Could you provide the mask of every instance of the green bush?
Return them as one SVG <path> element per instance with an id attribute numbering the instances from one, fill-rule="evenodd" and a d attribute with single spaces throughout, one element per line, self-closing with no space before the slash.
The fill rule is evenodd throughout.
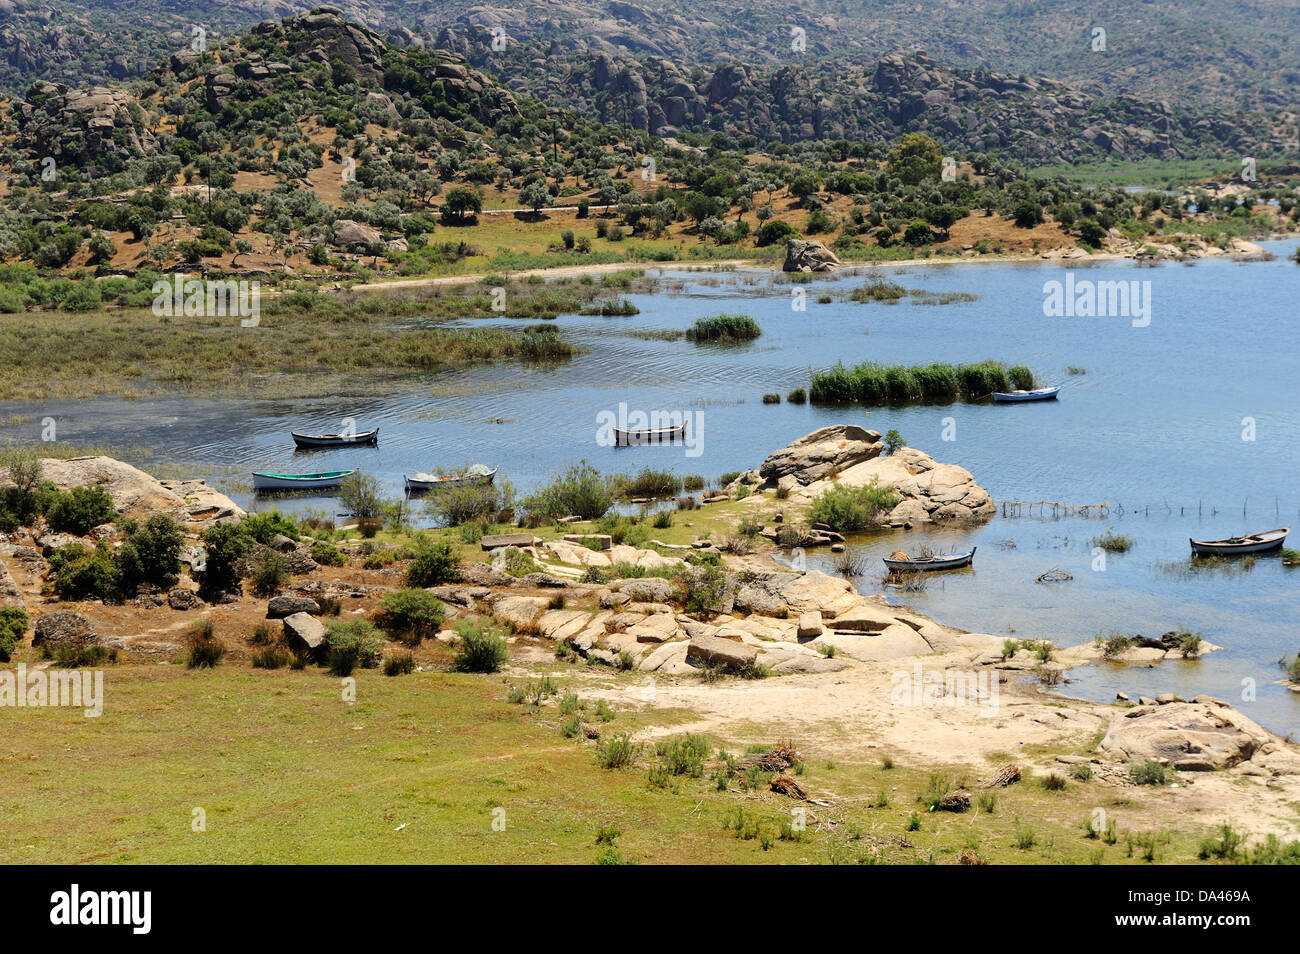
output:
<path id="1" fill-rule="evenodd" d="M 258 556 L 253 569 L 252 577 L 255 594 L 262 596 L 272 596 L 292 577 L 289 567 L 283 555 L 273 549 L 267 549 Z"/>
<path id="2" fill-rule="evenodd" d="M 0 662 L 9 662 L 13 652 L 17 645 L 24 637 L 29 620 L 28 615 L 22 609 L 15 607 L 0 608 Z"/>
<path id="3" fill-rule="evenodd" d="M 165 589 L 174 586 L 179 578 L 179 558 L 184 542 L 184 534 L 179 524 L 168 514 L 153 514 L 141 525 L 130 522 L 127 526 L 128 537 L 118 550 L 117 559 L 120 570 L 121 585 L 126 592 L 133 592 L 140 584 L 149 584 Z"/>
<path id="4" fill-rule="evenodd" d="M 49 567 L 54 576 L 54 588 L 61 600 L 76 600 L 91 597 L 102 598 L 118 591 L 120 587 L 120 570 L 117 562 L 105 543 L 101 541 L 92 549 L 77 543 L 69 544 L 55 551 L 49 559 Z"/>
<path id="5" fill-rule="evenodd" d="M 206 618 L 197 623 L 189 634 L 188 645 L 187 668 L 213 668 L 221 662 L 225 652 L 224 648 L 215 638 L 212 619 Z"/>
<path id="6" fill-rule="evenodd" d="M 421 540 L 416 546 L 415 555 L 406 573 L 406 583 L 409 588 L 424 588 L 452 581 L 456 578 L 460 560 L 448 543 L 437 543 Z"/>
<path id="7" fill-rule="evenodd" d="M 503 507 L 502 495 L 499 489 L 492 484 L 478 483 L 433 490 L 426 503 L 426 509 L 446 526 L 458 526 L 475 522 L 490 523 Z"/>
<path id="8" fill-rule="evenodd" d="M 383 646 L 383 639 L 371 622 L 363 620 L 335 621 L 326 624 L 325 644 L 329 672 L 333 675 L 343 677 L 349 676 L 355 668 L 374 668 Z"/>
<path id="9" fill-rule="evenodd" d="M 331 543 L 324 541 L 316 541 L 312 546 L 311 551 L 312 559 L 319 564 L 338 567 L 346 565 L 347 561 L 346 555 Z"/>
<path id="10" fill-rule="evenodd" d="M 195 567 L 198 577 L 200 593 L 210 600 L 220 594 L 239 590 L 239 576 L 235 565 L 249 550 L 252 544 L 251 538 L 240 530 L 241 524 L 217 523 L 201 532 L 202 550 L 202 569 Z"/>
<path id="11" fill-rule="evenodd" d="M 115 514 L 111 497 L 101 487 L 79 486 L 67 491 L 57 491 L 46 512 L 46 519 L 52 529 L 84 537 L 93 527 L 112 521 Z"/>
<path id="12" fill-rule="evenodd" d="M 497 628 L 491 625 L 475 621 L 463 620 L 454 625 L 459 639 L 454 661 L 455 668 L 460 671 L 488 673 L 498 671 L 509 659 L 508 645 L 504 634 Z"/>
<path id="13" fill-rule="evenodd" d="M 836 484 L 819 495 L 813 501 L 809 513 L 809 522 L 825 524 L 835 531 L 841 533 L 867 529 L 881 512 L 892 510 L 898 503 L 901 497 L 891 487 L 882 487 L 874 480 L 862 487 L 850 487 Z"/>
<path id="14" fill-rule="evenodd" d="M 269 546 L 277 534 L 296 541 L 300 539 L 300 531 L 298 526 L 276 510 L 265 513 L 248 514 L 238 525 L 241 532 L 260 543 Z"/>
<path id="15" fill-rule="evenodd" d="M 756 233 L 756 244 L 761 247 L 782 243 L 791 238 L 801 238 L 799 231 L 784 220 L 772 219 L 762 225 Z"/>
<path id="16" fill-rule="evenodd" d="M 375 621 L 392 637 L 412 645 L 418 645 L 421 640 L 434 637 L 444 619 L 444 605 L 424 589 L 404 589 L 385 594 Z"/>
<path id="17" fill-rule="evenodd" d="M 413 656 L 409 653 L 403 653 L 394 655 L 385 659 L 383 670 L 386 676 L 394 676 L 412 673 L 415 667 Z"/>
<path id="18" fill-rule="evenodd" d="M 590 520 L 601 518 L 613 504 L 613 495 L 608 482 L 596 470 L 584 460 L 570 467 L 522 501 L 521 507 L 532 520 L 541 521 L 572 515 Z"/>

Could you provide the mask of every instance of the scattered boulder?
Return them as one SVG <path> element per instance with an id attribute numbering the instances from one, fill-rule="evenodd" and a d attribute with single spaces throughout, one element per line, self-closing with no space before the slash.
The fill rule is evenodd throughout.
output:
<path id="1" fill-rule="evenodd" d="M 189 610 L 201 605 L 202 601 L 195 591 L 187 587 L 178 585 L 172 588 L 167 595 L 167 603 L 172 609 L 181 610 Z"/>
<path id="2" fill-rule="evenodd" d="M 283 618 L 283 630 L 286 643 L 296 652 L 312 654 L 318 651 L 324 645 L 326 630 L 322 622 L 305 612 L 297 612 Z"/>
<path id="3" fill-rule="evenodd" d="M 704 663 L 724 666 L 735 669 L 743 669 L 753 664 L 758 652 L 756 648 L 743 643 L 720 637 L 699 635 L 691 638 L 688 646 L 687 657 Z"/>
<path id="4" fill-rule="evenodd" d="M 659 643 L 666 642 L 675 638 L 679 635 L 679 628 L 676 620 L 671 613 L 658 613 L 646 617 L 641 621 L 627 628 L 625 633 L 640 642 L 648 642 Z"/>
<path id="5" fill-rule="evenodd" d="M 791 239 L 787 241 L 785 259 L 781 270 L 787 272 L 803 272 L 803 273 L 831 271 L 842 264 L 837 256 L 820 241 L 814 240 Z"/>
<path id="6" fill-rule="evenodd" d="M 90 645 L 98 642 L 99 638 L 89 620 L 83 615 L 74 611 L 60 610 L 45 614 L 37 620 L 34 627 L 33 645 L 44 645 L 52 647 Z"/>
<path id="7" fill-rule="evenodd" d="M 269 600 L 267 610 L 267 618 L 284 618 L 298 613 L 317 614 L 321 611 L 317 602 L 311 598 L 299 596 L 276 596 Z"/>
<path id="8" fill-rule="evenodd" d="M 823 632 L 821 613 L 816 610 L 810 610 L 801 614 L 798 621 L 797 635 L 800 639 L 813 638 L 820 636 Z"/>

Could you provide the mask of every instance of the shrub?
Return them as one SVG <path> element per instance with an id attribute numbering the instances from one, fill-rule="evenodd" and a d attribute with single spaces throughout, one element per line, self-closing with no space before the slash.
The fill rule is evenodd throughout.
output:
<path id="1" fill-rule="evenodd" d="M 289 664 L 293 656 L 284 648 L 276 646 L 268 646 L 254 652 L 251 657 L 251 663 L 254 668 L 271 669 L 281 668 Z"/>
<path id="2" fill-rule="evenodd" d="M 91 528 L 111 521 L 115 514 L 111 497 L 101 487 L 79 486 L 67 491 L 57 491 L 46 512 L 46 519 L 52 529 L 83 537 Z"/>
<path id="3" fill-rule="evenodd" d="M 762 404 L 779 404 L 781 401 L 780 395 L 775 393 L 767 393 L 762 396 Z"/>
<path id="4" fill-rule="evenodd" d="M 797 229 L 784 220 L 772 219 L 760 226 L 756 234 L 756 244 L 761 247 L 782 243 L 791 238 L 801 238 L 800 234 Z"/>
<path id="5" fill-rule="evenodd" d="M 718 566 L 706 564 L 685 569 L 677 578 L 677 597 L 686 607 L 689 612 L 700 614 L 716 612 L 726 592 L 728 582 L 727 573 Z"/>
<path id="6" fill-rule="evenodd" d="M 460 671 L 489 673 L 498 671 L 508 661 L 509 655 L 507 642 L 502 632 L 492 625 L 467 620 L 458 622 L 455 626 L 459 641 L 454 661 L 455 668 Z"/>
<path id="7" fill-rule="evenodd" d="M 239 529 L 239 525 L 218 523 L 202 531 L 200 536 L 203 546 L 202 570 L 197 567 L 200 593 L 210 599 L 220 594 L 239 590 L 239 578 L 236 568 L 237 561 L 245 555 L 251 546 L 251 539 Z"/>
<path id="8" fill-rule="evenodd" d="M 896 429 L 891 429 L 886 434 L 883 443 L 883 450 L 885 455 L 889 456 L 894 454 L 899 450 L 907 446 L 907 443 Z"/>
<path id="9" fill-rule="evenodd" d="M 423 541 L 416 545 L 415 556 L 406 573 L 407 587 L 424 588 L 441 584 L 455 579 L 460 560 L 449 544 Z"/>
<path id="10" fill-rule="evenodd" d="M 272 549 L 267 549 L 258 556 L 252 574 L 255 594 L 262 596 L 271 596 L 290 579 L 291 573 L 287 562 L 282 554 Z"/>
<path id="11" fill-rule="evenodd" d="M 319 564 L 329 566 L 344 566 L 348 562 L 345 554 L 332 544 L 325 541 L 318 541 L 312 544 L 311 551 L 312 559 Z"/>
<path id="12" fill-rule="evenodd" d="M 386 659 L 384 664 L 383 671 L 386 676 L 395 676 L 414 672 L 414 658 L 409 652 L 395 655 Z"/>
<path id="13" fill-rule="evenodd" d="M 645 467 L 634 475 L 615 475 L 608 480 L 608 485 L 612 494 L 620 499 L 626 499 L 642 497 L 666 497 L 674 495 L 681 485 L 681 480 L 672 471 Z"/>
<path id="14" fill-rule="evenodd" d="M 1129 768 L 1130 777 L 1136 785 L 1163 785 L 1167 781 L 1164 767 L 1156 762 L 1148 761 L 1140 763 L 1130 763 Z"/>
<path id="15" fill-rule="evenodd" d="M 789 392 L 786 398 L 788 403 L 801 405 L 807 402 L 807 394 L 804 388 L 798 388 Z"/>
<path id="16" fill-rule="evenodd" d="M 444 605 L 424 589 L 404 589 L 385 594 L 375 621 L 392 637 L 412 645 L 418 645 L 422 639 L 434 637 L 444 618 Z"/>
<path id="17" fill-rule="evenodd" d="M 252 539 L 269 546 L 278 534 L 293 540 L 300 540 L 300 531 L 297 525 L 292 522 L 278 511 L 274 509 L 265 513 L 248 514 L 238 525 L 240 531 Z"/>
<path id="18" fill-rule="evenodd" d="M 432 492 L 425 505 L 427 511 L 448 526 L 459 526 L 473 522 L 487 523 L 492 521 L 503 507 L 502 492 L 493 484 L 480 483 L 436 489 Z"/>
<path id="19" fill-rule="evenodd" d="M 673 523 L 673 512 L 669 510 L 661 510 L 655 514 L 652 526 L 657 529 L 666 529 L 671 527 Z"/>
<path id="20" fill-rule="evenodd" d="M 640 754 L 641 746 L 632 742 L 630 736 L 624 732 L 598 742 L 597 747 L 597 762 L 600 767 L 610 770 L 624 768 L 633 764 Z"/>
<path id="21" fill-rule="evenodd" d="M 552 479 L 549 483 L 524 499 L 521 505 L 523 510 L 533 519 L 545 520 L 571 515 L 590 520 L 602 517 L 613 504 L 613 495 L 608 482 L 587 461 L 580 461 Z"/>
<path id="22" fill-rule="evenodd" d="M 212 668 L 219 664 L 224 655 L 224 647 L 216 640 L 211 619 L 203 619 L 195 625 L 188 638 L 188 646 L 187 669 Z"/>
<path id="23" fill-rule="evenodd" d="M 333 675 L 343 677 L 350 675 L 356 667 L 374 668 L 383 645 L 383 639 L 372 624 L 364 620 L 336 621 L 326 623 L 325 642 L 329 672 Z"/>
<path id="24" fill-rule="evenodd" d="M 102 540 L 92 549 L 77 543 L 69 544 L 59 549 L 50 557 L 49 567 L 54 576 L 54 588 L 61 600 L 73 600 L 95 597 L 102 598 L 118 590 L 120 585 L 120 570 L 118 564 Z"/>
<path id="25" fill-rule="evenodd" d="M 29 620 L 28 615 L 22 609 L 15 607 L 0 608 L 0 662 L 8 662 L 11 658 L 13 652 L 17 645 L 24 637 Z"/>
<path id="26" fill-rule="evenodd" d="M 127 539 L 119 549 L 117 558 L 120 569 L 121 585 L 128 592 L 133 592 L 142 582 L 168 589 L 179 580 L 179 558 L 185 537 L 178 523 L 168 514 L 153 514 L 141 525 L 130 524 Z"/>
<path id="27" fill-rule="evenodd" d="M 809 521 L 817 523 L 823 523 L 836 532 L 848 532 L 862 530 L 870 526 L 876 516 L 895 507 L 900 499 L 896 491 L 889 487 L 882 487 L 874 480 L 861 488 L 836 485 L 823 492 L 814 499 L 809 514 Z"/>

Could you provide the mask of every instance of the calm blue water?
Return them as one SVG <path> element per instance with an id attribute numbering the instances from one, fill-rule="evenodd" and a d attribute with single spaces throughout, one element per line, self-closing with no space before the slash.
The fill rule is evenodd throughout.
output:
<path id="1" fill-rule="evenodd" d="M 910 288 L 974 293 L 977 301 L 943 306 L 864 304 L 838 300 L 864 273 L 795 286 L 764 271 L 677 275 L 669 292 L 632 296 L 642 313 L 632 318 L 561 317 L 559 327 L 590 352 L 560 366 L 475 369 L 431 375 L 390 396 L 312 400 L 106 400 L 73 404 L 7 405 L 0 412 L 33 418 L 0 437 L 31 440 L 42 416 L 55 415 L 63 441 L 117 448 L 145 469 L 207 477 L 249 505 L 248 471 L 364 468 L 400 494 L 402 474 L 484 460 L 523 490 L 582 457 L 607 472 L 652 464 L 707 477 L 757 466 L 768 452 L 823 424 L 849 422 L 899 431 L 911 445 L 969 469 L 995 499 L 1113 504 L 1107 518 L 998 518 L 975 530 L 916 532 L 864 540 L 872 575 L 856 582 L 866 593 L 878 589 L 879 556 L 898 548 L 979 546 L 975 571 L 948 575 L 908 601 L 944 622 L 974 630 L 1079 643 L 1104 630 L 1153 635 L 1184 625 L 1227 648 L 1196 663 L 1167 663 L 1156 671 L 1105 666 L 1076 670 L 1070 693 L 1109 699 L 1116 690 L 1219 694 L 1278 731 L 1300 730 L 1300 700 L 1276 685 L 1278 659 L 1300 651 L 1300 574 L 1263 557 L 1249 571 L 1191 570 L 1187 537 L 1217 537 L 1295 523 L 1300 547 L 1300 489 L 1296 482 L 1300 416 L 1295 387 L 1299 338 L 1300 267 L 1286 260 L 1296 242 L 1270 243 L 1277 261 L 1248 264 L 1214 261 L 1151 268 L 1120 262 L 1073 269 L 1076 279 L 1150 282 L 1151 325 L 1133 328 L 1129 317 L 1051 318 L 1043 316 L 1043 282 L 1066 279 L 1063 265 L 979 263 L 867 269 Z M 872 410 L 761 404 L 761 394 L 808 386 L 809 369 L 870 359 L 886 363 L 973 362 L 989 358 L 1028 365 L 1046 382 L 1066 385 L 1058 402 L 1023 406 L 967 405 Z M 596 446 L 596 415 L 621 403 L 641 410 L 676 409 L 703 415 L 702 454 L 692 459 L 680 448 L 616 449 Z M 747 312 L 759 322 L 764 335 L 747 347 L 721 348 L 632 337 L 631 330 L 678 328 L 718 311 Z M 382 426 L 379 448 L 294 453 L 290 428 L 336 428 L 350 415 L 360 429 Z M 1112 527 L 1136 539 L 1134 549 L 1093 570 L 1090 538 Z M 1068 584 L 1038 585 L 1033 578 L 1056 566 L 1075 574 Z M 1259 699 L 1242 702 L 1242 679 L 1254 679 Z M 795 288 L 807 292 L 806 311 L 791 310 Z"/>

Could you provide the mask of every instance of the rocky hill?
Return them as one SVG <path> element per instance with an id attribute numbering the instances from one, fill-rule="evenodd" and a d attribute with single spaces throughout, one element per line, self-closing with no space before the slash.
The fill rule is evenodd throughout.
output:
<path id="1" fill-rule="evenodd" d="M 922 130 L 964 149 L 995 152 L 1019 161 L 1056 163 L 1085 158 L 1164 158 L 1246 151 L 1268 155 L 1297 148 L 1296 88 L 1300 85 L 1300 57 L 1290 40 L 1300 0 L 1147 0 L 1143 3 L 994 0 L 934 4 L 928 13 L 909 0 L 829 0 L 720 2 L 648 0 L 539 0 L 466 6 L 439 0 L 341 0 L 333 8 L 401 47 L 452 52 L 515 90 L 651 133 L 723 132 L 791 142 L 813 138 L 883 139 Z M 190 46 L 198 29 L 212 47 L 261 20 L 305 12 L 313 4 L 296 0 L 138 0 L 128 18 L 109 14 L 108 0 L 0 0 L 0 91 L 23 92 L 37 78 L 73 87 L 143 76 L 159 61 Z M 1095 29 L 1105 29 L 1105 50 L 1095 50 Z"/>

